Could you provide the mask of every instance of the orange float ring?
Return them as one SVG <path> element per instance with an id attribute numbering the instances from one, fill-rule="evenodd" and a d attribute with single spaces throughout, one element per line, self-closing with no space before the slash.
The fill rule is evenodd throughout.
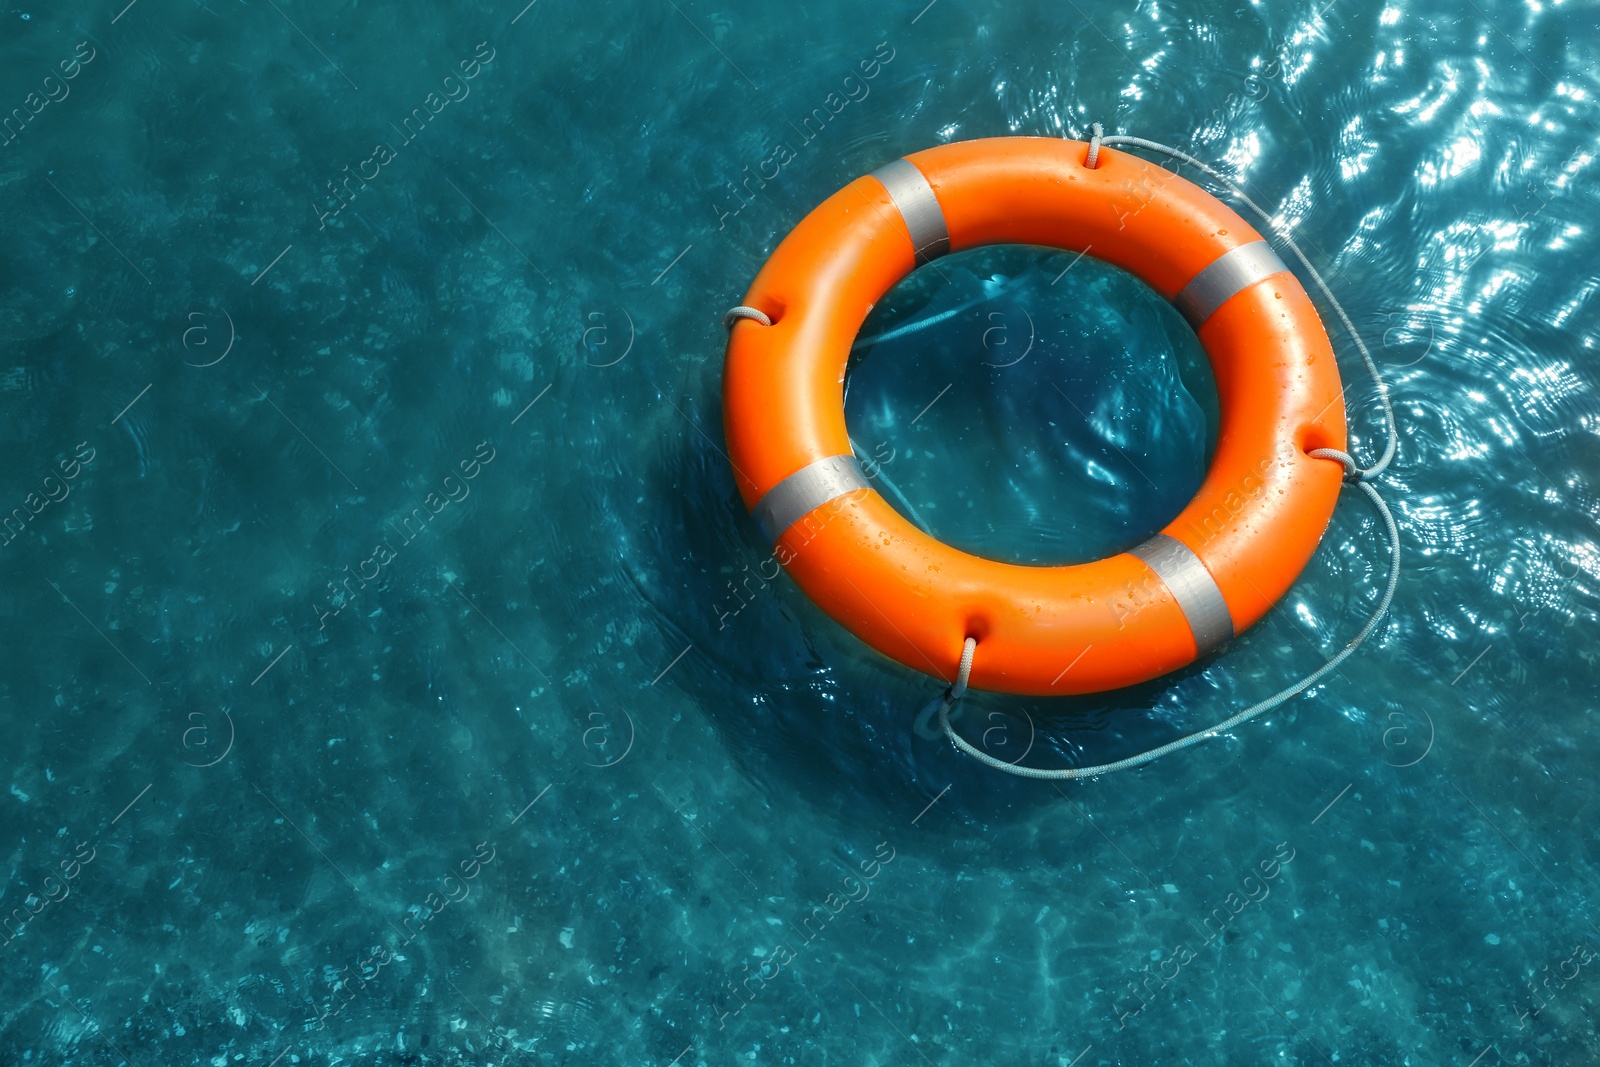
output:
<path id="1" fill-rule="evenodd" d="M 1305 453 L 1346 446 L 1342 388 L 1331 344 L 1306 291 L 1254 229 L 1204 190 L 1136 156 L 1101 147 L 1092 168 L 1086 142 L 1019 136 L 955 143 L 915 153 L 856 180 L 812 211 L 776 249 L 731 317 L 724 385 L 725 435 L 739 490 L 788 573 L 827 614 L 871 646 L 908 667 L 952 681 L 968 637 L 978 641 L 969 679 L 973 688 L 1027 695 L 1090 694 L 1141 682 L 1188 665 L 1253 624 L 1286 592 L 1312 555 L 1330 520 L 1343 478 L 1340 464 Z M 1086 253 L 1134 274 L 1177 307 L 1194 327 L 1213 367 L 1222 416 L 1215 456 L 1197 496 L 1161 533 L 1121 554 L 1078 566 L 1032 567 L 982 559 L 937 541 L 904 519 L 869 485 L 853 454 L 845 423 L 843 385 L 851 345 L 873 304 L 915 267 L 947 252 L 1000 243 L 1033 244 Z"/>

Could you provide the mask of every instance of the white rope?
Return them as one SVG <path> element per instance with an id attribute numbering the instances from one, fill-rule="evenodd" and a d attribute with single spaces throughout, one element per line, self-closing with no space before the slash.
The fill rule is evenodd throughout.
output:
<path id="1" fill-rule="evenodd" d="M 1307 452 L 1310 456 L 1339 462 L 1345 470 L 1345 482 L 1361 491 L 1377 511 L 1385 528 L 1390 551 L 1390 566 L 1385 588 L 1360 631 L 1326 662 L 1294 684 L 1208 728 L 1138 754 L 1106 764 L 1054 769 L 1024 767 L 998 760 L 958 736 L 950 724 L 949 711 L 965 693 L 977 642 L 969 637 L 965 642 L 957 683 L 948 690 L 939 707 L 939 727 L 955 747 L 987 766 L 1019 777 L 1058 780 L 1089 778 L 1136 767 L 1226 732 L 1279 706 L 1310 688 L 1335 669 L 1371 636 L 1392 604 L 1401 570 L 1401 553 L 1398 529 L 1388 504 L 1368 481 L 1385 470 L 1396 453 L 1398 432 L 1388 391 L 1372 356 L 1342 306 L 1296 243 L 1237 185 L 1200 160 L 1171 147 L 1141 138 L 1125 136 L 1104 137 L 1100 124 L 1095 123 L 1085 166 L 1096 168 L 1100 146 L 1116 144 L 1146 148 L 1196 166 L 1251 209 L 1296 256 L 1355 343 L 1377 390 L 1384 416 L 1387 441 L 1381 457 L 1371 466 L 1363 469 L 1348 452 L 1324 447 Z"/>
<path id="2" fill-rule="evenodd" d="M 1385 589 L 1361 630 L 1321 666 L 1294 684 L 1205 730 L 1185 736 L 1151 750 L 1111 763 L 1073 768 L 1047 769 L 1018 766 L 999 760 L 975 747 L 955 733 L 949 722 L 949 710 L 956 701 L 947 694 L 939 709 L 939 724 L 945 735 L 958 749 L 988 766 L 1020 777 L 1058 780 L 1094 777 L 1139 766 L 1228 731 L 1281 705 L 1314 685 L 1348 658 L 1373 632 L 1390 606 L 1397 586 L 1400 570 L 1400 547 L 1397 526 L 1386 503 L 1371 485 L 1364 482 L 1350 483 L 1363 492 L 1378 511 L 1388 535 L 1391 563 Z"/>
<path id="3" fill-rule="evenodd" d="M 739 319 L 749 319 L 757 322 L 764 326 L 772 326 L 772 321 L 767 314 L 756 308 L 745 305 L 738 305 L 727 311 L 723 317 L 723 325 L 726 330 L 731 330 Z"/>
<path id="4" fill-rule="evenodd" d="M 1345 330 L 1359 351 L 1366 369 L 1375 384 L 1384 419 L 1387 441 L 1382 455 L 1371 467 L 1360 470 L 1363 480 L 1375 477 L 1386 469 L 1395 454 L 1397 443 L 1397 428 L 1387 387 L 1369 350 L 1340 303 L 1335 297 L 1321 275 L 1289 234 L 1278 227 L 1271 216 L 1251 199 L 1241 187 L 1204 162 L 1175 148 L 1142 138 L 1121 135 L 1099 138 L 1100 144 L 1135 146 L 1163 154 L 1199 169 L 1249 208 L 1299 260 L 1328 304 L 1333 308 Z"/>
<path id="5" fill-rule="evenodd" d="M 956 681 L 949 690 L 946 700 L 947 705 L 959 700 L 965 695 L 967 688 L 976 648 L 977 640 L 969 636 L 965 638 Z"/>

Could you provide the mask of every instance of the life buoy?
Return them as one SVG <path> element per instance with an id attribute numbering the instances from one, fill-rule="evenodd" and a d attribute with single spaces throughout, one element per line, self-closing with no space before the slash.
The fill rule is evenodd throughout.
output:
<path id="1" fill-rule="evenodd" d="M 909 155 L 853 182 L 813 210 L 773 252 L 732 320 L 723 382 L 727 449 L 741 495 L 788 573 L 827 614 L 878 651 L 927 675 L 954 679 L 967 637 L 978 641 L 969 679 L 973 688 L 1027 695 L 1082 694 L 1131 685 L 1186 666 L 1252 625 L 1285 593 L 1311 557 L 1331 518 L 1343 477 L 1340 463 L 1306 455 L 1315 448 L 1346 448 L 1341 381 L 1329 339 L 1305 290 L 1253 228 L 1204 190 L 1137 156 L 1101 147 L 1091 168 L 1087 143 L 1043 138 L 997 138 L 949 144 Z M 852 453 L 844 417 L 843 382 L 852 342 L 873 305 L 913 268 L 949 252 L 998 243 L 1032 244 L 1085 253 L 1130 272 L 1174 304 L 1194 327 L 1213 367 L 1222 416 L 1212 464 L 1194 500 L 1157 535 L 1119 555 L 1080 565 L 1034 568 L 981 558 L 948 546 L 911 525 L 875 491 Z"/>

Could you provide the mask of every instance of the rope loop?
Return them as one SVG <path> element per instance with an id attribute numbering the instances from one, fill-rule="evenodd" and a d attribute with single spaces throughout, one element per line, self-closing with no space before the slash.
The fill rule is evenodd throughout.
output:
<path id="1" fill-rule="evenodd" d="M 975 638 L 969 636 L 965 638 L 956 680 L 948 690 L 944 698 L 947 709 L 961 699 L 966 693 L 977 642 Z"/>
<path id="2" fill-rule="evenodd" d="M 1307 455 L 1317 458 L 1335 460 L 1343 466 L 1345 471 L 1343 479 L 1345 484 L 1357 484 L 1367 480 L 1371 472 L 1361 469 L 1349 453 L 1334 448 L 1319 448 L 1308 451 Z"/>
<path id="3" fill-rule="evenodd" d="M 772 321 L 768 315 L 756 308 L 745 305 L 739 305 L 732 308 L 725 313 L 722 320 L 725 330 L 731 330 L 737 321 L 741 319 L 749 319 L 757 322 L 764 326 L 772 326 Z"/>
<path id="4" fill-rule="evenodd" d="M 1092 135 L 1085 164 L 1088 169 L 1097 169 L 1099 153 L 1104 133 L 1102 123 L 1096 122 L 1091 125 Z"/>

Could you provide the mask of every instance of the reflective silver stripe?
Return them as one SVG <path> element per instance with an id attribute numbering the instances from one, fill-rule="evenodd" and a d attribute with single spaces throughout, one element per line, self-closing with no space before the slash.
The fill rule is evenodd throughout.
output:
<path id="1" fill-rule="evenodd" d="M 1169 590 L 1185 615 L 1196 642 L 1199 656 L 1208 653 L 1234 636 L 1234 628 L 1229 608 L 1215 580 L 1199 558 L 1188 546 L 1167 534 L 1159 534 L 1128 551 L 1152 568 Z"/>
<path id="2" fill-rule="evenodd" d="M 1263 241 L 1258 240 L 1237 247 L 1223 254 L 1202 270 L 1174 297 L 1173 304 L 1196 330 L 1226 301 L 1246 287 L 1274 274 L 1288 269 L 1275 252 Z"/>
<path id="3" fill-rule="evenodd" d="M 820 459 L 787 476 L 765 494 L 751 512 L 769 542 L 773 542 L 792 525 L 823 504 L 855 490 L 869 487 L 853 454 L 841 454 Z"/>
<path id="4" fill-rule="evenodd" d="M 931 186 L 918 168 L 907 159 L 901 158 L 874 171 L 871 175 L 883 184 L 902 216 L 915 251 L 917 265 L 921 265 L 949 252 L 949 234 L 944 215 Z"/>

